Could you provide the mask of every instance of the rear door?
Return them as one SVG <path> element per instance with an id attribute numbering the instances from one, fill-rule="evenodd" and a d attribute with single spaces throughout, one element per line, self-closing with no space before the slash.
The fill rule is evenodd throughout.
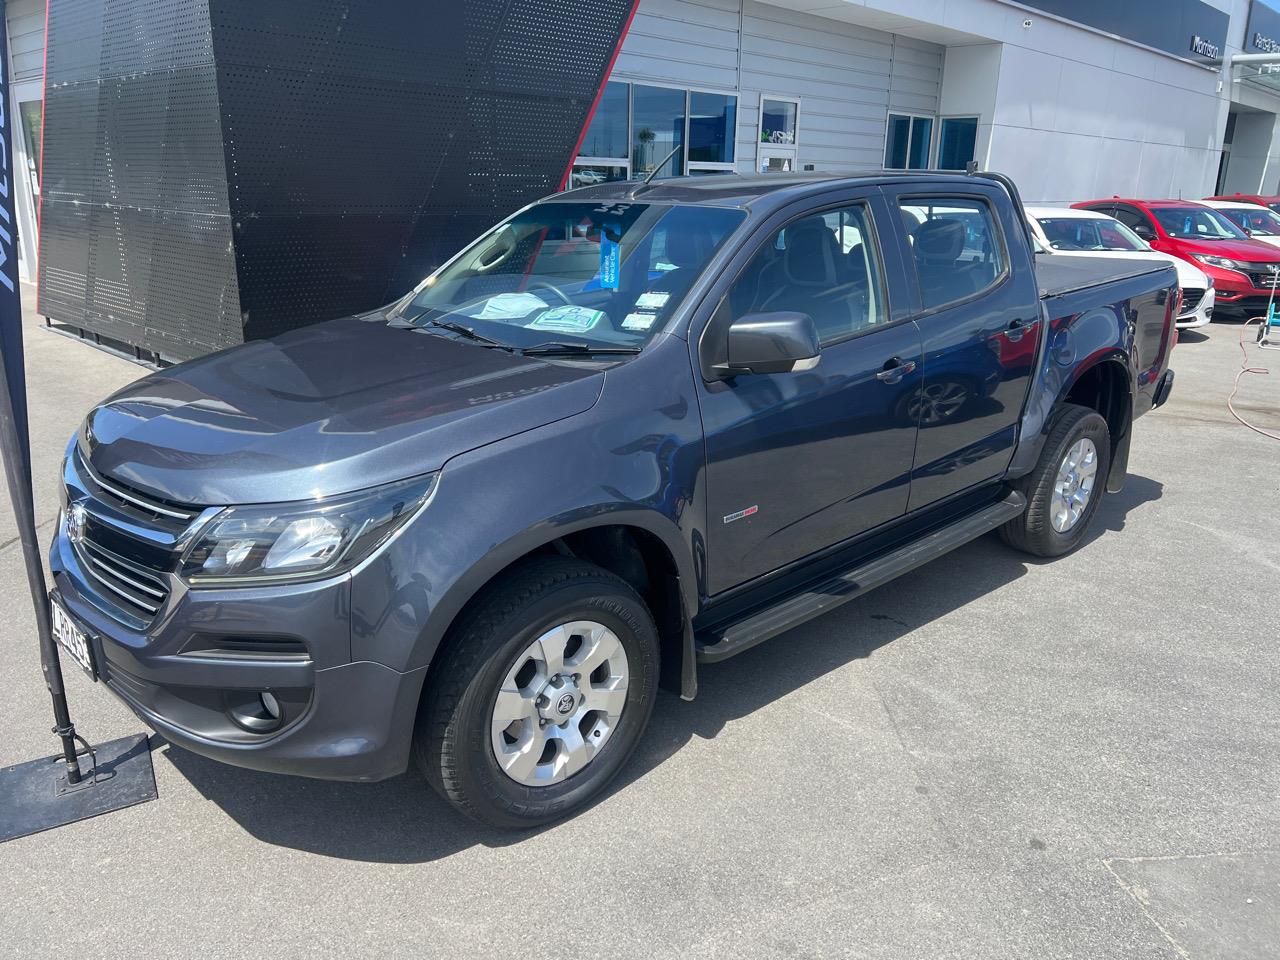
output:
<path id="1" fill-rule="evenodd" d="M 916 434 L 912 397 L 919 380 L 920 336 L 907 310 L 892 307 L 890 298 L 901 299 L 902 265 L 897 261 L 894 236 L 883 237 L 884 201 L 877 187 L 840 193 L 841 200 L 777 215 L 757 245 L 744 251 L 710 299 L 714 307 L 696 342 L 704 358 L 735 318 L 756 312 L 800 311 L 815 319 L 822 345 L 820 363 L 810 371 L 780 374 L 745 374 L 711 382 L 699 377 L 699 397 L 706 438 L 708 525 L 708 593 L 715 594 L 904 515 L 907 505 Z"/>
<path id="2" fill-rule="evenodd" d="M 885 189 L 896 210 L 899 240 L 907 268 L 923 350 L 923 376 L 913 400 L 919 431 L 908 509 L 915 510 L 1003 475 L 1013 454 L 1019 420 L 1032 375 L 1040 322 L 1038 290 L 1032 261 L 1012 204 L 995 185 L 967 178 L 942 190 L 923 192 L 908 185 Z"/>

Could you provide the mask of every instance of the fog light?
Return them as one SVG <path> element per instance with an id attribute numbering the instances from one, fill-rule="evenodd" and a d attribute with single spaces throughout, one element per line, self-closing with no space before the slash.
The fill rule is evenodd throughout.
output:
<path id="1" fill-rule="evenodd" d="M 246 693 L 228 707 L 228 714 L 235 723 L 244 729 L 256 733 L 268 733 L 281 726 L 283 719 L 283 712 L 276 696 L 267 690 L 255 694 Z"/>

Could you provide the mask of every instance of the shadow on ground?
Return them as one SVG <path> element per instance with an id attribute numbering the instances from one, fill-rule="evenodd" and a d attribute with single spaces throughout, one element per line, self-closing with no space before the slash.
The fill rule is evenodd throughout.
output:
<path id="1" fill-rule="evenodd" d="M 688 704 L 664 692 L 637 753 L 609 791 L 623 789 L 680 751 L 694 737 L 714 739 L 727 724 L 752 712 L 964 605 L 1025 575 L 1028 564 L 1042 562 L 1011 551 L 991 534 L 909 575 L 911 589 L 874 591 L 823 617 L 726 662 L 701 668 L 699 698 Z M 509 832 L 482 827 L 457 813 L 414 772 L 375 784 L 336 783 L 241 770 L 166 744 L 163 755 L 200 791 L 252 835 L 265 842 L 339 858 L 379 862 L 417 863 L 440 859 L 476 844 L 499 847 L 519 842 L 541 831 Z M 1162 496 L 1162 485 L 1145 477 L 1131 476 L 1123 492 L 1103 499 L 1084 544 L 1124 528 L 1129 511 Z M 875 621 L 875 630 L 849 629 L 858 621 Z M 843 631 L 822 630 L 823 621 L 841 624 Z"/>

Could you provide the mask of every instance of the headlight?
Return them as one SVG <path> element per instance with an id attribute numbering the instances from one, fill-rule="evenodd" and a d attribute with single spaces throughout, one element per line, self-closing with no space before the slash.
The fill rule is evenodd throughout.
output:
<path id="1" fill-rule="evenodd" d="M 183 557 L 180 574 L 194 586 L 225 582 L 294 580 L 342 572 L 362 561 L 418 511 L 434 489 L 436 474 L 345 495 L 312 501 L 228 507 L 206 522 Z"/>
<path id="2" fill-rule="evenodd" d="M 1205 264 L 1223 269 L 1233 270 L 1237 270 L 1241 269 L 1240 265 L 1235 261 L 1229 258 L 1205 254 L 1192 254 L 1193 258 Z"/>

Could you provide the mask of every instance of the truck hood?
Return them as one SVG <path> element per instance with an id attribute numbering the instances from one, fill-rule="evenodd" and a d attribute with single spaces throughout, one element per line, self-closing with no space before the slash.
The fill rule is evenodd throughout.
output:
<path id="1" fill-rule="evenodd" d="M 331 495 L 431 472 L 454 455 L 588 410 L 598 399 L 604 375 L 591 367 L 546 362 L 414 330 L 391 328 L 381 314 L 322 323 L 269 340 L 246 344 L 145 377 L 112 396 L 88 415 L 81 438 L 96 471 L 165 499 L 195 505 L 276 502 Z"/>

